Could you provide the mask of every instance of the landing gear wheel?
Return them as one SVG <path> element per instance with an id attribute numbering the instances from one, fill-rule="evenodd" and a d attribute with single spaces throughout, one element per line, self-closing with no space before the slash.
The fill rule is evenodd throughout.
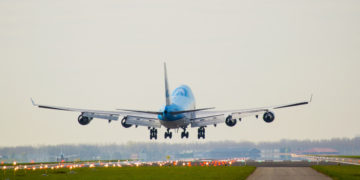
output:
<path id="1" fill-rule="evenodd" d="M 200 127 L 199 129 L 198 127 L 198 139 L 202 138 L 205 139 L 205 128 L 204 127 Z"/>
<path id="2" fill-rule="evenodd" d="M 184 130 L 181 134 L 181 138 L 185 138 L 184 137 L 188 138 L 189 136 L 189 132 L 186 131 L 186 127 L 183 127 L 183 131 Z"/>
<path id="3" fill-rule="evenodd" d="M 170 140 L 172 137 L 172 132 L 170 132 L 170 129 L 167 129 L 167 133 L 166 131 L 164 135 L 165 140 L 168 136 Z"/>
<path id="4" fill-rule="evenodd" d="M 151 129 L 150 130 L 150 141 L 152 138 L 157 139 L 157 129 L 153 128 Z"/>

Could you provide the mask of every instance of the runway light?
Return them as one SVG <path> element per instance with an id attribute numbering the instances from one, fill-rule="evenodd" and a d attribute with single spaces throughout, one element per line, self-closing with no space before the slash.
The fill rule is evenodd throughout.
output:
<path id="1" fill-rule="evenodd" d="M 32 170 L 36 170 L 36 167 L 33 167 Z"/>
<path id="2" fill-rule="evenodd" d="M 48 165 L 45 165 L 44 168 L 47 169 L 48 167 Z"/>
<path id="3" fill-rule="evenodd" d="M 185 166 L 185 163 L 181 164 L 184 166 Z"/>
<path id="4" fill-rule="evenodd" d="M 6 169 L 8 167 L 4 166 L 3 165 L 3 169 Z"/>
<path id="5" fill-rule="evenodd" d="M 94 168 L 96 166 L 94 164 L 90 164 L 89 166 L 90 168 Z"/>
<path id="6" fill-rule="evenodd" d="M 20 167 L 16 167 L 15 166 L 14 171 L 17 171 L 19 168 Z"/>
<path id="7" fill-rule="evenodd" d="M 114 167 L 117 165 L 113 164 L 113 168 Z"/>
<path id="8" fill-rule="evenodd" d="M 16 166 L 17 162 L 15 161 L 14 160 L 13 165 Z"/>
<path id="9" fill-rule="evenodd" d="M 55 167 L 51 167 L 52 171 L 54 168 Z"/>
<path id="10" fill-rule="evenodd" d="M 108 164 L 105 164 L 104 167 L 108 167 Z"/>

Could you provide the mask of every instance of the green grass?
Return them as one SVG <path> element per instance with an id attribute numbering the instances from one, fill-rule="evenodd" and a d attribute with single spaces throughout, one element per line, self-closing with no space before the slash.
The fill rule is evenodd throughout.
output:
<path id="1" fill-rule="evenodd" d="M 360 159 L 360 156 L 359 155 L 355 156 L 351 155 L 333 155 L 335 156 L 330 155 L 325 157 L 332 157 L 345 158 L 349 158 Z"/>
<path id="2" fill-rule="evenodd" d="M 175 167 L 124 167 L 106 168 L 102 167 L 94 168 L 78 168 L 71 170 L 65 168 L 52 170 L 51 169 L 43 170 L 19 170 L 14 173 L 14 170 L 0 170 L 1 174 L 1 179 L 14 179 L 18 180 L 27 179 L 53 179 L 57 180 L 86 179 L 112 179 L 140 179 L 167 180 L 180 179 L 178 180 L 191 179 L 246 179 L 255 169 L 255 167 L 245 166 L 228 166 L 206 167 L 197 166 L 189 167 Z"/>
<path id="3" fill-rule="evenodd" d="M 360 155 L 311 155 L 311 156 L 326 157 L 343 158 L 347 158 L 360 159 Z"/>
<path id="4" fill-rule="evenodd" d="M 341 166 L 337 166 L 333 165 L 335 166 L 313 166 L 311 167 L 318 171 L 331 177 L 335 180 L 359 180 L 360 178 L 360 166 L 349 165 Z"/>

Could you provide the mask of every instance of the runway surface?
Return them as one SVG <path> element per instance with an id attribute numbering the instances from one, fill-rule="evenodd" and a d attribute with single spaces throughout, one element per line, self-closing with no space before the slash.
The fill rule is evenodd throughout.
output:
<path id="1" fill-rule="evenodd" d="M 320 173 L 316 171 L 309 167 L 259 167 L 254 171 L 255 172 L 246 179 L 249 180 L 302 180 L 306 179 L 307 180 L 331 180 L 331 178 Z"/>

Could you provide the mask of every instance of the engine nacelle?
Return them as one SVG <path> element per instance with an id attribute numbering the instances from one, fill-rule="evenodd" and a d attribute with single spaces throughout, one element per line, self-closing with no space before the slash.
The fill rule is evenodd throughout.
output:
<path id="1" fill-rule="evenodd" d="M 275 118 L 275 116 L 273 112 L 269 111 L 267 112 L 265 112 L 263 116 L 263 120 L 267 123 L 269 123 L 273 122 L 273 121 Z"/>
<path id="2" fill-rule="evenodd" d="M 90 123 L 90 121 L 94 118 L 90 118 L 86 116 L 80 115 L 78 118 L 78 120 L 79 124 L 84 125 L 86 125 Z"/>
<path id="3" fill-rule="evenodd" d="M 232 127 L 236 125 L 237 120 L 232 118 L 232 116 L 231 115 L 227 116 L 227 117 L 225 121 L 226 125 L 230 127 Z"/>
<path id="4" fill-rule="evenodd" d="M 127 124 L 126 121 L 127 117 L 124 117 L 121 121 L 122 126 L 125 128 L 129 128 L 133 125 L 131 124 Z"/>

